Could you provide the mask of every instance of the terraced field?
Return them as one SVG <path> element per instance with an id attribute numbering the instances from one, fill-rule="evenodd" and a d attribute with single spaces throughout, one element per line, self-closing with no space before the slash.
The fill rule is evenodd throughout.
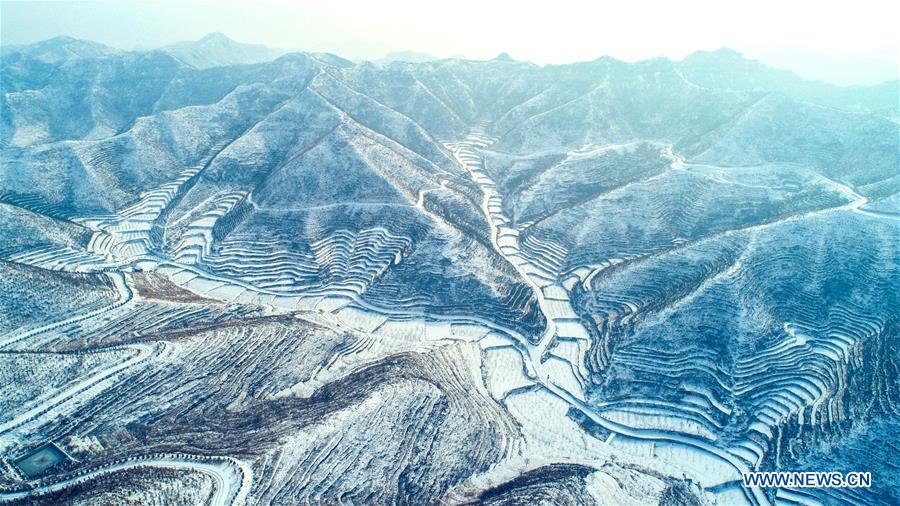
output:
<path id="1" fill-rule="evenodd" d="M 332 55 L 290 54 L 268 63 L 199 70 L 162 54 L 105 54 L 69 60 L 58 72 L 95 72 L 100 104 L 124 77 L 149 65 L 168 86 L 130 91 L 153 108 L 122 107 L 116 117 L 79 110 L 72 113 L 99 123 L 89 134 L 73 127 L 33 131 L 61 112 L 33 88 L 43 79 L 6 66 L 4 125 L 3 164 L 0 192 L 0 503 L 408 504 L 767 504 L 896 503 L 900 478 L 893 460 L 898 416 L 900 243 L 897 125 L 880 111 L 850 111 L 765 90 L 701 86 L 691 80 L 692 62 L 610 60 L 544 68 L 508 59 L 355 65 Z M 740 473 L 756 470 L 872 471 L 875 485 L 867 489 L 745 488 Z M 733 56 L 717 54 L 726 73 Z"/>

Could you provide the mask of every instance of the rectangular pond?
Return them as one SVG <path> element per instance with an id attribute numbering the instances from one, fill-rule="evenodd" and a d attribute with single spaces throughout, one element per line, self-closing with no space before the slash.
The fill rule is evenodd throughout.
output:
<path id="1" fill-rule="evenodd" d="M 15 465 L 27 478 L 32 479 L 38 477 L 59 464 L 69 461 L 69 456 L 57 446 L 51 442 L 42 445 L 24 456 L 17 459 L 13 462 Z"/>

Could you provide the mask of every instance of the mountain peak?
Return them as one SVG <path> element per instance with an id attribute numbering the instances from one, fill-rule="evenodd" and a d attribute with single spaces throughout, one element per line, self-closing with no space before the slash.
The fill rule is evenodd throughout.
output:
<path id="1" fill-rule="evenodd" d="M 80 40 L 73 37 L 65 35 L 59 35 L 52 38 L 43 41 L 44 44 L 65 44 L 74 42 L 78 42 Z M 81 42 L 86 42 L 85 40 Z"/>
<path id="2" fill-rule="evenodd" d="M 494 58 L 494 60 L 499 61 L 510 62 L 514 62 L 515 60 L 506 52 L 502 52 Z"/>
<path id="3" fill-rule="evenodd" d="M 249 64 L 270 61 L 285 53 L 285 51 L 259 44 L 245 44 L 234 40 L 220 32 L 212 32 L 195 41 L 180 42 L 163 47 L 162 51 L 193 67 L 199 69 L 238 64 Z"/>
<path id="4" fill-rule="evenodd" d="M 233 43 L 237 44 L 237 42 L 221 32 L 211 32 L 201 38 L 196 42 L 206 42 L 229 43 Z"/>

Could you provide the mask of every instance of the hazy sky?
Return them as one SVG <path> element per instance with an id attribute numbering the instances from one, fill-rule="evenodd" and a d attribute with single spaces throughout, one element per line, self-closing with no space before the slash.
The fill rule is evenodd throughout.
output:
<path id="1" fill-rule="evenodd" d="M 89 39 L 125 49 L 148 48 L 199 37 L 216 30 L 242 42 L 256 42 L 289 49 L 333 52 L 346 57 L 376 59 L 393 50 L 413 50 L 443 57 L 462 55 L 473 58 L 490 58 L 505 50 L 515 58 L 541 63 L 559 63 L 593 59 L 605 54 L 629 61 L 657 56 L 680 58 L 694 50 L 729 46 L 751 56 L 814 65 L 811 61 L 824 54 L 864 68 L 860 63 L 879 65 L 896 79 L 898 54 L 897 3 L 886 0 L 823 1 L 761 0 L 739 2 L 686 0 L 660 1 L 621 0 L 613 2 L 560 0 L 526 1 L 450 0 L 441 1 L 320 0 L 292 2 L 0 2 L 0 40 L 4 44 L 30 43 L 62 34 Z"/>

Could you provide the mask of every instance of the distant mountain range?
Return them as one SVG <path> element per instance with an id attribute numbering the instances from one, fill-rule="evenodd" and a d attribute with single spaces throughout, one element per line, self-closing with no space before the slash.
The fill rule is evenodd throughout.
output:
<path id="1" fill-rule="evenodd" d="M 184 83 L 207 79 L 186 69 L 208 70 L 234 64 L 264 63 L 283 55 L 283 51 L 262 46 L 237 43 L 220 34 L 211 34 L 197 41 L 181 43 L 146 52 L 123 52 L 97 43 L 62 37 L 19 48 L 10 48 L 3 54 L 4 92 L 49 87 L 36 92 L 40 95 L 49 94 L 51 89 L 60 85 L 57 77 L 66 75 L 75 80 L 87 67 L 101 82 L 111 79 L 109 87 L 124 84 L 130 79 L 141 79 L 135 85 L 157 89 L 156 93 L 171 94 L 171 87 L 158 87 L 147 80 L 147 73 L 158 76 L 160 86 L 169 78 Z M 513 68 L 525 69 L 542 81 L 558 74 L 566 77 L 568 69 L 630 68 L 655 67 L 678 73 L 687 83 L 706 88 L 739 92 L 774 92 L 796 100 L 853 112 L 869 112 L 897 120 L 898 81 L 893 81 L 870 87 L 841 87 L 803 79 L 788 71 L 772 69 L 727 48 L 712 52 L 697 52 L 679 62 L 651 61 L 628 65 L 608 57 L 594 61 L 568 65 L 549 65 L 542 68 L 526 63 L 516 64 Z M 26 109 L 20 109 L 15 96 L 7 97 L 2 120 L 9 121 L 22 114 L 31 115 L 42 109 L 44 119 L 20 128 L 4 129 L 3 140 L 15 144 L 62 139 L 94 138 L 117 131 L 138 115 L 144 115 L 165 106 L 168 97 L 160 95 L 150 102 L 129 100 L 130 104 L 112 105 L 107 103 L 127 95 L 126 90 L 115 92 L 102 86 L 91 90 L 66 89 L 45 98 L 55 101 L 68 97 L 84 104 L 80 109 L 67 109 L 64 118 L 54 118 L 54 110 L 62 112 L 59 108 L 41 106 L 40 96 L 30 96 Z M 341 66 L 351 64 L 333 55 L 313 54 L 313 58 Z M 422 59 L 431 66 L 440 60 L 428 60 L 424 54 L 398 54 L 409 60 Z M 266 71 L 262 68 L 249 68 L 239 71 L 247 75 Z M 71 92 L 86 92 L 90 95 L 79 98 L 71 96 Z M 513 62 L 506 54 L 495 60 Z M 49 131 L 61 129 L 70 133 L 53 134 Z"/>
<path id="2" fill-rule="evenodd" d="M 249 64 L 270 61 L 288 52 L 259 44 L 246 44 L 237 42 L 220 33 L 211 33 L 196 41 L 182 42 L 168 45 L 154 50 L 136 52 L 160 52 L 168 54 L 184 64 L 199 69 L 239 64 Z M 128 52 L 97 43 L 63 36 L 28 45 L 3 46 L 2 52 L 9 60 L 23 56 L 36 61 L 49 64 L 57 64 L 71 60 L 120 55 Z"/>

